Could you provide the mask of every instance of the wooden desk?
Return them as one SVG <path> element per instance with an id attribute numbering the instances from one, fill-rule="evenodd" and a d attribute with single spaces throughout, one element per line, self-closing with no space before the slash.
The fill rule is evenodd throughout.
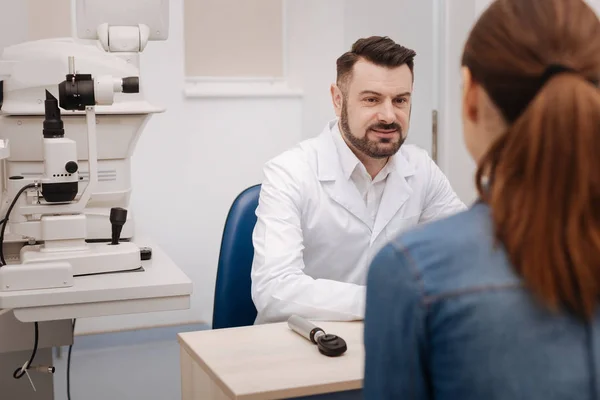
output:
<path id="1" fill-rule="evenodd" d="M 325 332 L 338 335 L 347 342 L 348 349 L 344 355 L 332 358 L 320 354 L 316 346 L 290 329 L 286 323 L 269 324 L 229 329 L 211 330 L 179 334 L 181 361 L 182 400 L 223 400 L 227 399 L 262 400 L 289 398 L 355 390 L 362 389 L 364 363 L 363 326 L 362 322 L 316 322 Z"/>

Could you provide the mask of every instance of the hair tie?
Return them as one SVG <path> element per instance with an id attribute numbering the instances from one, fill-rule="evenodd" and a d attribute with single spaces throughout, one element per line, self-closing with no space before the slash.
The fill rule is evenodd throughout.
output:
<path id="1" fill-rule="evenodd" d="M 565 73 L 572 73 L 579 74 L 575 69 L 559 64 L 550 64 L 546 69 L 540 78 L 542 82 L 542 86 L 550 79 L 554 76 L 558 74 Z M 584 78 L 590 83 L 598 88 L 600 82 L 596 79 L 590 79 Z"/>
<path id="2" fill-rule="evenodd" d="M 572 68 L 559 64 L 550 64 L 546 69 L 543 74 L 541 78 L 542 84 L 544 84 L 555 75 L 563 73 L 575 73 L 576 71 Z"/>

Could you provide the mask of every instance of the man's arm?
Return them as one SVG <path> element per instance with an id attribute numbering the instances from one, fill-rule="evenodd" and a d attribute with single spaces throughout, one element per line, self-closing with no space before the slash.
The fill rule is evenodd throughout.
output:
<path id="1" fill-rule="evenodd" d="M 304 273 L 303 251 L 304 247 L 301 223 L 303 196 L 310 196 L 310 193 L 302 193 L 302 178 L 309 173 L 301 161 L 284 159 L 285 165 L 280 156 L 279 162 L 269 162 L 264 170 L 265 178 L 262 185 L 257 213 L 257 223 L 253 232 L 254 256 L 252 271 L 252 296 L 259 315 L 259 323 L 285 321 L 292 314 L 315 320 L 359 320 L 363 318 L 364 308 L 365 287 L 353 284 L 323 279 L 314 279 Z"/>
<path id="2" fill-rule="evenodd" d="M 427 161 L 429 170 L 429 181 L 423 209 L 419 222 L 427 222 L 443 218 L 457 213 L 466 210 L 465 204 L 461 201 L 452 188 L 447 178 L 431 158 L 427 157 Z"/>

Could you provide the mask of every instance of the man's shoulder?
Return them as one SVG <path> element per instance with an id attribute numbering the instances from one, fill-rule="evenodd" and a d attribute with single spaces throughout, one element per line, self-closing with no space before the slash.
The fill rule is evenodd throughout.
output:
<path id="1" fill-rule="evenodd" d="M 278 154 L 267 161 L 265 166 L 272 167 L 282 167 L 287 168 L 308 167 L 316 156 L 316 146 L 317 138 L 311 138 L 301 141 L 292 147 Z"/>
<path id="2" fill-rule="evenodd" d="M 413 144 L 403 144 L 400 148 L 398 152 L 407 162 L 415 167 L 431 161 L 431 158 L 428 152 L 423 148 Z"/>
<path id="3" fill-rule="evenodd" d="M 420 180 L 431 175 L 433 171 L 433 165 L 435 164 L 427 151 L 419 146 L 412 144 L 403 144 L 395 155 L 395 163 L 397 166 L 398 170 L 407 175 L 414 175 Z"/>

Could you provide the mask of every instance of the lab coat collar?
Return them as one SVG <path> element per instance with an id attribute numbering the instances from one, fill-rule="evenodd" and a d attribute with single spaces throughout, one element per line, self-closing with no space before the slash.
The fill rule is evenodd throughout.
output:
<path id="1" fill-rule="evenodd" d="M 336 147 L 336 150 L 340 160 L 340 165 L 342 169 L 343 175 L 345 179 L 349 179 L 356 168 L 360 167 L 361 163 L 357 156 L 353 152 L 347 144 L 341 134 L 338 123 L 335 123 L 331 128 L 331 136 L 333 140 Z"/>
<path id="2" fill-rule="evenodd" d="M 334 139 L 334 134 L 340 134 L 337 128 L 338 120 L 337 118 L 328 123 L 318 138 L 317 143 L 318 177 L 320 181 L 332 181 L 342 177 L 348 179 L 356 164 L 346 163 L 346 168 L 344 168 L 344 159 L 345 155 L 340 158 Z M 390 172 L 394 172 L 405 178 L 415 174 L 415 168 L 404 156 L 400 150 L 388 161 Z M 357 164 L 359 161 L 348 147 L 348 151 L 355 157 Z"/>
<path id="3" fill-rule="evenodd" d="M 327 125 L 317 141 L 318 178 L 322 182 L 334 182 L 334 184 L 325 185 L 325 189 L 333 200 L 341 205 L 370 227 L 366 206 L 355 185 L 348 179 L 344 177 L 344 173 L 334 140 L 332 129 L 337 123 L 337 119 Z M 381 201 L 373 230 L 372 241 L 374 241 L 400 209 L 410 196 L 413 191 L 405 178 L 415 174 L 415 169 L 399 151 L 393 157 L 393 165 L 387 178 L 386 185 Z"/>

